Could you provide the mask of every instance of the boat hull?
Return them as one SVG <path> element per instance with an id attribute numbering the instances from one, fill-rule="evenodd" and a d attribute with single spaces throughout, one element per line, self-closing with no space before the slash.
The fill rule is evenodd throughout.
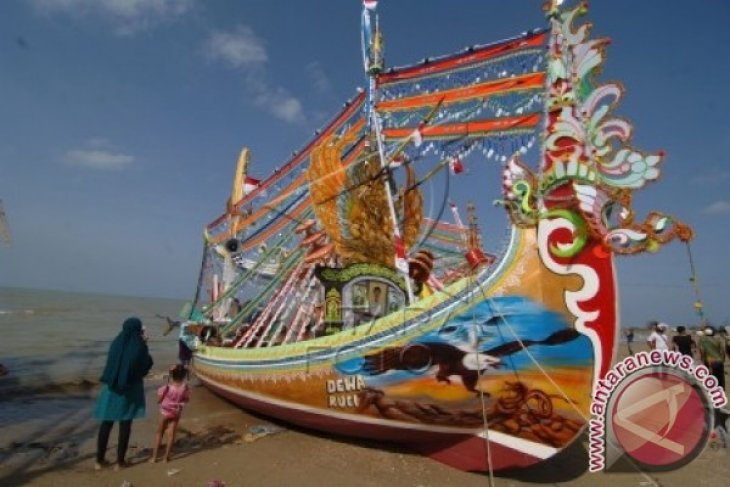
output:
<path id="1" fill-rule="evenodd" d="M 464 470 L 483 471 L 529 466 L 551 457 L 574 441 L 586 426 L 593 383 L 610 366 L 616 341 L 616 300 L 611 255 L 602 254 L 591 244 L 569 262 L 548 254 L 551 244 L 565 241 L 568 221 L 547 221 L 536 229 L 514 229 L 508 249 L 496 266 L 426 298 L 415 307 L 336 334 L 302 342 L 271 347 L 234 349 L 202 346 L 195 352 L 194 371 L 206 387 L 241 407 L 297 425 L 344 436 L 401 443 L 435 459 Z"/>
<path id="2" fill-rule="evenodd" d="M 519 449 L 493 442 L 488 444 L 482 431 L 475 431 L 470 434 L 419 429 L 391 423 L 364 422 L 359 418 L 334 417 L 330 414 L 315 410 L 306 410 L 295 404 L 278 402 L 274 403 L 266 399 L 254 397 L 240 390 L 233 389 L 200 377 L 202 382 L 209 390 L 246 410 L 254 412 L 303 427 L 344 437 L 377 440 L 403 444 L 406 447 L 440 462 L 465 471 L 487 471 L 489 467 L 488 458 L 492 457 L 492 468 L 498 470 L 530 466 L 555 453 L 551 448 L 537 454 L 527 453 Z"/>

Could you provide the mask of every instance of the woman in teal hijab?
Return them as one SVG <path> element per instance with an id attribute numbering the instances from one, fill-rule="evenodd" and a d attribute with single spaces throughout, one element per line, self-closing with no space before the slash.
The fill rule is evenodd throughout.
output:
<path id="1" fill-rule="evenodd" d="M 110 432 L 115 421 L 119 421 L 119 437 L 117 449 L 117 467 L 124 467 L 126 453 L 129 442 L 132 420 L 145 416 L 145 398 L 143 384 L 143 379 L 152 367 L 153 362 L 148 350 L 141 320 L 133 317 L 127 319 L 123 324 L 122 330 L 111 344 L 103 373 L 101 377 L 102 389 L 95 408 L 95 417 L 101 421 L 97 445 L 96 470 L 106 464 L 105 456 Z"/>

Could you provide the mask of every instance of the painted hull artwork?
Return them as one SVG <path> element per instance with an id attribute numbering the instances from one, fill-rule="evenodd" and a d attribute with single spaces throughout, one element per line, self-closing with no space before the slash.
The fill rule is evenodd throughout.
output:
<path id="1" fill-rule="evenodd" d="M 586 389 L 590 389 L 593 370 L 593 355 L 590 341 L 571 327 L 560 315 L 543 309 L 536 303 L 524 298 L 512 297 L 484 300 L 469 311 L 451 319 L 436 331 L 428 333 L 402 347 L 390 347 L 338 365 L 337 370 L 346 375 L 358 375 L 358 381 L 367 385 L 359 400 L 359 410 L 374 413 L 380 417 L 451 426 L 481 427 L 486 413 L 494 430 L 556 447 L 566 446 L 581 428 L 588 405 L 583 400 Z"/>
<path id="2" fill-rule="evenodd" d="M 205 386 L 242 407 L 303 426 L 340 435 L 397 442 L 458 468 L 481 471 L 527 466 L 552 457 L 578 437 L 586 425 L 593 385 L 610 367 L 617 345 L 618 301 L 613 256 L 653 250 L 674 238 L 691 239 L 691 229 L 670 217 L 654 211 L 640 224 L 631 209 L 631 192 L 656 179 L 661 155 L 645 155 L 626 145 L 632 127 L 609 116 L 622 91 L 616 84 L 597 85 L 593 76 L 603 63 L 605 40 L 588 40 L 586 28 L 572 26 L 586 5 L 564 10 L 548 1 L 548 28 L 412 66 L 383 70 L 381 34 L 378 30 L 374 2 L 366 2 L 363 12 L 363 55 L 370 88 L 346 103 L 343 111 L 291 160 L 267 178 L 249 185 L 247 150 L 242 153 L 226 212 L 206 227 L 204 255 L 195 299 L 186 309 L 181 338 L 194 352 L 193 369 Z M 454 178 L 481 157 L 501 165 L 502 179 L 491 183 L 506 214 L 507 237 L 501 249 L 485 249 L 478 224 L 481 209 L 494 201 L 469 201 L 466 222 L 446 189 L 439 215 L 424 215 L 425 204 L 437 197 L 425 193 L 425 181 Z"/>

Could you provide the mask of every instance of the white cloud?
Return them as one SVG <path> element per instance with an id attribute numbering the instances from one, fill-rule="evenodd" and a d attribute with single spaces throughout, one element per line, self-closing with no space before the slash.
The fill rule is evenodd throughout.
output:
<path id="1" fill-rule="evenodd" d="M 93 138 L 86 141 L 84 148 L 71 150 L 67 151 L 64 157 L 65 161 L 73 165 L 94 169 L 107 170 L 119 170 L 123 169 L 135 161 L 135 157 L 114 150 L 107 139 L 103 138 Z"/>
<path id="2" fill-rule="evenodd" d="M 723 200 L 718 200 L 705 208 L 701 211 L 705 214 L 711 214 L 715 215 L 730 214 L 730 202 Z"/>
<path id="3" fill-rule="evenodd" d="M 263 43 L 255 34 L 252 29 L 246 26 L 240 26 L 232 32 L 214 32 L 206 42 L 204 47 L 206 55 L 209 59 L 216 61 L 220 61 L 232 68 L 239 68 L 248 66 L 264 64 L 268 59 L 268 55 Z"/>
<path id="4" fill-rule="evenodd" d="M 255 99 L 256 105 L 264 107 L 271 113 L 278 118 L 287 122 L 293 123 L 303 121 L 304 116 L 301 102 L 296 98 L 290 95 L 284 89 L 279 88 L 271 90 L 268 89 L 258 94 Z"/>
<path id="5" fill-rule="evenodd" d="M 249 71 L 246 78 L 246 87 L 253 97 L 255 105 L 263 108 L 276 117 L 290 123 L 296 123 L 304 120 L 304 116 L 301 102 L 295 97 L 291 95 L 283 88 L 269 85 L 265 81 L 263 72 Z"/>
<path id="6" fill-rule="evenodd" d="M 47 14 L 63 14 L 77 16 L 97 16 L 114 25 L 114 30 L 117 34 L 129 35 L 163 21 L 169 20 L 180 16 L 191 10 L 195 0 L 28 0 L 41 12 Z"/>
<path id="7" fill-rule="evenodd" d="M 305 67 L 305 71 L 316 91 L 324 94 L 332 90 L 332 84 L 325 72 L 322 66 L 319 62 L 315 61 L 310 63 Z"/>
<path id="8" fill-rule="evenodd" d="M 203 51 L 206 57 L 210 60 L 222 63 L 228 67 L 239 70 L 244 74 L 245 85 L 255 105 L 265 109 L 274 116 L 289 123 L 297 123 L 304 120 L 303 107 L 301 101 L 286 90 L 267 81 L 266 63 L 268 62 L 268 53 L 264 43 L 249 26 L 240 25 L 231 32 L 216 31 L 204 42 Z"/>

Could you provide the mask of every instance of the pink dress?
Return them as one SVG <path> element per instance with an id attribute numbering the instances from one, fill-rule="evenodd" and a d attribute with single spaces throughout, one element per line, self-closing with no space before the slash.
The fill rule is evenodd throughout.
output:
<path id="1" fill-rule="evenodd" d="M 184 404 L 189 401 L 189 389 L 186 383 L 177 384 L 171 383 L 160 387 L 157 391 L 160 414 L 166 418 L 171 419 L 178 419 L 182 411 Z"/>

